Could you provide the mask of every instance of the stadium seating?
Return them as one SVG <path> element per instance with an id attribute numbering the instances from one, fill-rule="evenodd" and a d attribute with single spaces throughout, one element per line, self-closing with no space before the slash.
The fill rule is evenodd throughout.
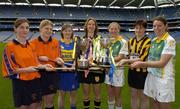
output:
<path id="1" fill-rule="evenodd" d="M 124 21 L 128 20 L 145 19 L 151 19 L 156 16 L 159 15 L 163 15 L 167 17 L 169 19 L 173 19 L 177 17 L 180 17 L 179 11 L 180 11 L 180 6 L 175 7 L 163 8 L 158 8 L 158 10 L 154 9 L 138 9 L 134 10 L 130 9 L 118 9 L 98 8 L 83 8 L 77 7 L 79 8 L 71 7 L 51 7 L 31 6 L 1 6 L 0 9 L 0 18 L 15 18 L 20 17 L 37 18 L 41 18 L 60 19 L 85 19 L 88 17 L 94 17 L 98 20 L 120 20 Z"/>
<path id="2" fill-rule="evenodd" d="M 68 20 L 72 21 L 77 29 L 79 29 L 83 28 L 84 20 L 85 20 L 89 17 L 93 17 L 97 19 L 100 27 L 101 32 L 102 36 L 106 36 L 107 34 L 107 27 L 111 21 L 116 21 L 120 22 L 123 32 L 120 34 L 125 37 L 127 40 L 133 36 L 132 32 L 128 32 L 128 28 L 133 28 L 134 21 L 138 19 L 146 19 L 149 21 L 148 28 L 152 28 L 152 24 L 151 20 L 156 16 L 161 15 L 165 16 L 168 20 L 172 21 L 173 23 L 178 21 L 179 18 L 180 20 L 180 6 L 164 8 L 160 8 L 156 9 L 157 8 L 145 9 L 138 9 L 134 10 L 130 9 L 121 9 L 99 8 L 93 8 L 71 7 L 53 7 L 31 6 L 16 6 L 10 5 L 12 6 L 6 6 L 2 5 L 1 7 L 0 5 L 0 19 L 6 19 L 0 22 L 0 29 L 6 30 L 4 31 L 0 31 L 0 37 L 1 35 L 0 41 L 6 42 L 7 41 L 12 40 L 15 36 L 12 31 L 13 27 L 13 23 L 14 19 L 19 18 L 25 18 L 32 19 L 33 23 L 31 23 L 31 28 L 33 28 L 37 31 L 33 31 L 28 34 L 28 38 L 26 39 L 32 39 L 38 36 L 39 36 L 38 28 L 38 27 L 40 20 L 45 19 L 49 19 L 54 20 L 55 24 L 55 28 L 57 28 L 57 29 L 62 26 L 63 22 L 64 21 L 68 21 Z M 177 31 L 172 29 L 171 33 L 174 38 L 179 41 L 180 32 Z M 57 38 L 58 39 L 60 39 L 60 34 L 59 32 L 55 32 L 53 36 Z M 75 35 L 80 36 L 81 36 L 85 33 L 79 32 L 75 32 Z M 150 32 L 149 37 L 152 38 L 156 35 Z M 11 23 L 5 23 L 7 18 L 8 18 Z M 178 22 L 177 25 L 175 26 L 180 26 Z M 174 21 L 172 20 L 177 19 Z"/>

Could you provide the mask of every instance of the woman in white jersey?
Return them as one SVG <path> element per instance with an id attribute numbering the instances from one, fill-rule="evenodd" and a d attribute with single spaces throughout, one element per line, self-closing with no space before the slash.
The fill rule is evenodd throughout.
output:
<path id="1" fill-rule="evenodd" d="M 108 26 L 108 30 L 109 32 L 111 37 L 114 38 L 114 42 L 113 40 L 111 47 L 110 45 L 110 52 L 109 56 L 111 61 L 111 67 L 106 75 L 105 80 L 105 84 L 107 84 L 108 92 L 108 109 L 114 109 L 115 106 L 115 109 L 122 109 L 122 101 L 121 92 L 122 88 L 124 85 L 124 68 L 122 68 L 114 67 L 116 66 L 114 65 L 122 59 L 124 59 L 127 54 L 128 56 L 128 45 L 126 40 L 119 34 L 120 32 L 121 27 L 120 26 L 117 22 L 113 22 Z M 112 66 L 113 64 L 114 66 Z"/>
<path id="2" fill-rule="evenodd" d="M 144 89 L 144 93 L 151 98 L 152 98 L 152 108 L 155 109 L 171 109 L 171 105 L 170 104 L 175 101 L 175 89 L 174 66 L 174 62 L 173 60 L 176 54 L 175 47 L 176 49 L 176 43 L 174 39 L 169 35 L 167 27 L 168 27 L 166 19 L 164 17 L 158 16 L 153 21 L 153 29 L 157 37 L 152 40 L 152 45 L 149 52 L 148 61 L 146 62 L 139 61 L 132 64 L 131 63 L 131 67 L 135 68 L 144 67 L 148 67 L 148 72 L 149 72 L 147 76 Z"/>

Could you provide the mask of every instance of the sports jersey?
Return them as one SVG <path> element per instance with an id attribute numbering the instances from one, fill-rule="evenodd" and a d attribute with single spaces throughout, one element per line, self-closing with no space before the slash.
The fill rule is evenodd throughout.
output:
<path id="1" fill-rule="evenodd" d="M 92 39 L 92 42 L 89 43 L 89 46 L 85 54 L 86 54 L 86 58 L 87 60 L 90 56 L 91 54 L 93 58 L 92 58 L 94 62 L 99 58 L 101 57 L 100 54 L 100 41 L 101 35 L 97 35 L 97 37 Z M 82 37 L 85 38 L 85 36 Z M 91 59 L 90 61 L 92 61 Z"/>
<path id="2" fill-rule="evenodd" d="M 72 91 L 77 89 L 78 87 L 79 89 L 79 85 L 77 74 L 75 71 L 61 71 L 59 74 L 60 81 L 59 82 L 59 90 L 68 91 Z M 76 45 L 76 36 L 74 40 L 73 39 L 69 42 L 71 43 L 66 43 L 64 39 L 63 38 L 60 40 L 61 52 L 62 53 L 61 57 L 64 61 L 66 63 L 74 64 L 73 63 L 75 59 Z M 66 65 L 64 66 L 71 67 L 71 65 L 64 64 Z"/>
<path id="3" fill-rule="evenodd" d="M 128 50 L 127 41 L 125 40 L 120 36 L 119 37 L 117 40 L 116 38 L 111 47 L 113 51 L 112 53 L 113 57 L 120 55 L 118 54 L 123 54 L 127 55 L 128 54 Z"/>
<path id="4" fill-rule="evenodd" d="M 40 78 L 40 74 L 37 72 L 27 72 L 29 73 L 24 72 L 17 74 L 16 75 L 14 71 L 20 68 L 25 68 L 31 66 L 37 66 L 39 63 L 37 59 L 36 55 L 34 51 L 34 47 L 33 45 L 28 43 L 28 41 L 26 45 L 24 45 L 20 44 L 17 40 L 14 39 L 14 40 L 8 43 L 5 48 L 3 54 L 2 68 L 2 72 L 4 77 L 9 77 L 13 79 L 14 78 L 22 80 L 32 80 L 38 78 Z"/>
<path id="5" fill-rule="evenodd" d="M 39 37 L 31 41 L 31 44 L 32 42 L 34 46 L 35 44 L 35 49 L 37 56 L 47 56 L 50 60 L 54 60 L 55 61 L 56 58 L 60 57 L 60 52 L 59 43 L 57 39 L 53 38 L 50 37 L 48 41 L 46 42 L 43 41 L 40 35 Z M 49 61 L 50 62 L 44 62 L 40 61 L 41 64 L 50 64 L 54 66 L 55 66 L 55 62 Z"/>
<path id="6" fill-rule="evenodd" d="M 155 38 L 152 40 L 152 45 L 149 52 L 148 61 L 158 61 L 160 60 L 162 55 L 167 54 L 169 54 L 174 55 L 172 57 L 166 65 L 162 68 L 148 68 L 148 71 L 152 74 L 159 77 L 164 78 L 174 78 L 174 57 L 176 53 L 175 49 L 176 45 L 176 43 L 174 39 L 175 38 L 172 38 L 167 32 L 161 39 Z"/>
<path id="7" fill-rule="evenodd" d="M 140 58 L 142 61 L 146 61 L 148 57 L 149 49 L 151 45 L 151 39 L 146 36 L 143 37 L 143 38 L 138 41 L 137 41 L 136 37 L 130 39 L 128 43 L 129 51 L 130 59 L 136 58 Z M 137 68 L 135 69 L 131 68 L 132 70 L 136 70 L 138 72 L 147 72 L 147 69 L 145 68 Z"/>
<path id="8" fill-rule="evenodd" d="M 75 48 L 75 43 L 72 39 L 71 42 L 68 44 L 66 44 L 64 40 L 65 39 L 61 39 L 60 41 L 61 53 L 61 57 L 65 62 L 73 64 L 75 57 L 75 55 L 74 57 L 76 50 L 75 52 L 76 46 Z"/>
<path id="9" fill-rule="evenodd" d="M 110 54 L 109 54 L 110 56 L 109 57 L 111 61 L 110 60 L 111 66 L 108 74 L 106 74 L 105 83 L 110 85 L 118 87 L 122 87 L 124 84 L 124 68 L 119 68 L 115 66 L 115 62 L 114 57 L 116 57 L 121 54 L 126 55 L 128 54 L 128 45 L 126 40 L 124 40 L 120 35 L 116 40 L 115 38 L 115 42 L 114 40 L 110 48 Z"/>

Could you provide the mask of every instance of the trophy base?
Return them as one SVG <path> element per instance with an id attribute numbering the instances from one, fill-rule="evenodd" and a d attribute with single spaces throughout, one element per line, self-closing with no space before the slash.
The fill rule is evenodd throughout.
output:
<path id="1" fill-rule="evenodd" d="M 88 70 L 89 68 L 90 67 L 87 68 L 83 67 L 79 67 L 76 69 L 83 70 Z"/>
<path id="2" fill-rule="evenodd" d="M 110 67 L 110 63 L 108 62 L 104 62 L 106 63 L 100 63 L 99 66 L 103 68 L 109 68 Z"/>
<path id="3" fill-rule="evenodd" d="M 105 68 L 110 68 L 110 65 L 99 65 L 100 67 Z"/>

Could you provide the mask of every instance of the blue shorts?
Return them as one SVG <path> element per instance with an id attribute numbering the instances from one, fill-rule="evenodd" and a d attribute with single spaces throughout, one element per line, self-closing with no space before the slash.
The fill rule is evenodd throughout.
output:
<path id="1" fill-rule="evenodd" d="M 13 93 L 14 103 L 15 107 L 19 107 L 23 105 L 29 105 L 33 103 L 37 103 L 41 102 L 42 99 L 40 85 L 40 79 L 36 79 L 27 81 L 17 79 L 13 79 L 12 81 Z"/>
<path id="2" fill-rule="evenodd" d="M 58 88 L 58 82 L 59 84 L 58 80 L 59 82 L 58 73 L 56 72 L 49 72 L 43 71 L 45 72 L 41 72 L 41 90 L 42 96 L 51 94 L 55 94 L 56 93 Z"/>
<path id="3" fill-rule="evenodd" d="M 76 90 L 79 88 L 79 85 L 77 73 L 68 71 L 66 72 L 61 71 L 60 73 L 59 71 L 59 79 L 60 77 L 59 82 L 59 90 L 67 91 L 71 91 Z"/>

